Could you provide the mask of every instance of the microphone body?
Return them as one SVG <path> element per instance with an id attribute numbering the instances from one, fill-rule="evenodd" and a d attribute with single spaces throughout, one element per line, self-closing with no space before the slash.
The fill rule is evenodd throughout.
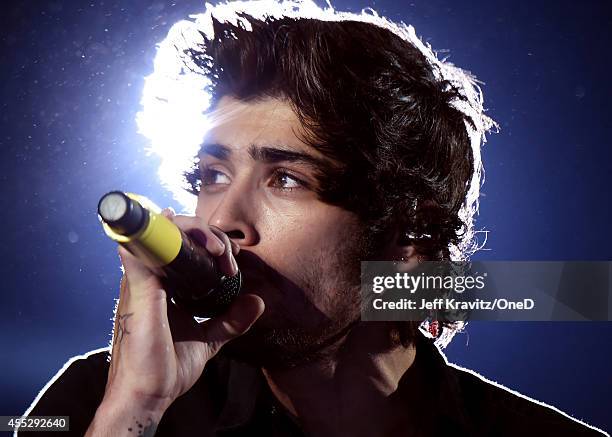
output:
<path id="1" fill-rule="evenodd" d="M 161 213 L 159 207 L 143 196 L 117 191 L 113 191 L 102 196 L 98 205 L 98 214 L 106 234 L 112 239 L 120 244 L 150 267 L 160 269 L 164 276 L 160 278 L 165 290 L 177 305 L 187 310 L 195 316 L 209 318 L 222 313 L 239 293 L 241 286 L 241 272 L 231 277 L 224 276 L 218 269 L 214 259 L 208 252 Z"/>

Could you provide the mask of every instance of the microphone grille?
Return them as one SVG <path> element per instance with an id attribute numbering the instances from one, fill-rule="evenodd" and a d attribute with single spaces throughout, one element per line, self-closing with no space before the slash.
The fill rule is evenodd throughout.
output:
<path id="1" fill-rule="evenodd" d="M 99 214 L 105 222 L 116 222 L 121 220 L 125 216 L 128 211 L 128 200 L 123 193 L 116 192 L 112 192 L 107 194 L 100 200 L 98 210 Z"/>

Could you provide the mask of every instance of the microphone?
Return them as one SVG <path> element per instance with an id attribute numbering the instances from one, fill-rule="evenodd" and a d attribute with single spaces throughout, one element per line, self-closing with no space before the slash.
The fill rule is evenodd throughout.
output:
<path id="1" fill-rule="evenodd" d="M 207 251 L 167 218 L 160 213 L 160 208 L 144 196 L 118 191 L 112 191 L 102 196 L 98 204 L 98 215 L 106 234 L 125 248 L 149 267 L 161 269 L 164 276 L 160 278 L 165 290 L 177 305 L 188 310 L 193 316 L 210 318 L 223 312 L 240 292 L 242 281 L 240 271 L 232 277 L 225 276 L 218 270 L 214 258 Z"/>

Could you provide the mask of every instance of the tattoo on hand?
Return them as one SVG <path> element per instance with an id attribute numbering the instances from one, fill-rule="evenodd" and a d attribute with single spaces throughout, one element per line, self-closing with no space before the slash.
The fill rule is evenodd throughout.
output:
<path id="1" fill-rule="evenodd" d="M 127 319 L 133 315 L 133 312 L 126 314 L 117 316 L 117 332 L 115 336 L 115 344 L 120 343 L 123 339 L 125 335 L 129 335 L 130 333 L 127 328 Z"/>
<path id="2" fill-rule="evenodd" d="M 148 418 L 146 424 L 142 423 L 135 419 L 136 426 L 127 428 L 129 432 L 137 431 L 137 436 L 142 437 L 153 437 L 156 431 L 157 425 L 151 418 Z"/>

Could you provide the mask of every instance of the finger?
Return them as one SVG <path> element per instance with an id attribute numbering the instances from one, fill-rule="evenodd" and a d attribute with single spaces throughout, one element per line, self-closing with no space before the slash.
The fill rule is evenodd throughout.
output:
<path id="1" fill-rule="evenodd" d="M 233 255 L 237 255 L 239 253 L 240 249 L 240 248 L 239 244 L 232 239 L 231 238 L 229 239 L 231 244 L 232 250 Z"/>
<path id="2" fill-rule="evenodd" d="M 173 217 L 174 223 L 191 237 L 199 244 L 203 246 L 210 253 L 215 256 L 220 256 L 226 251 L 225 243 L 211 231 L 209 227 L 202 218 L 187 216 L 177 215 Z"/>
<path id="3" fill-rule="evenodd" d="M 167 218 L 171 220 L 176 214 L 173 208 L 171 207 L 167 207 L 162 210 L 161 213 L 163 215 Z"/>
<path id="4" fill-rule="evenodd" d="M 213 355 L 227 342 L 247 332 L 264 311 L 265 305 L 263 301 L 259 296 L 252 294 L 243 294 L 238 296 L 227 311 L 221 315 L 211 319 L 202 324 L 203 336 L 203 341 L 209 345 Z"/>
<path id="5" fill-rule="evenodd" d="M 210 230 L 219 238 L 223 241 L 226 249 L 225 249 L 224 253 L 217 258 L 217 265 L 219 269 L 226 275 L 233 276 L 237 274 L 238 270 L 238 266 L 233 254 L 231 242 L 227 234 L 226 234 L 218 228 L 214 226 L 210 226 Z"/>

